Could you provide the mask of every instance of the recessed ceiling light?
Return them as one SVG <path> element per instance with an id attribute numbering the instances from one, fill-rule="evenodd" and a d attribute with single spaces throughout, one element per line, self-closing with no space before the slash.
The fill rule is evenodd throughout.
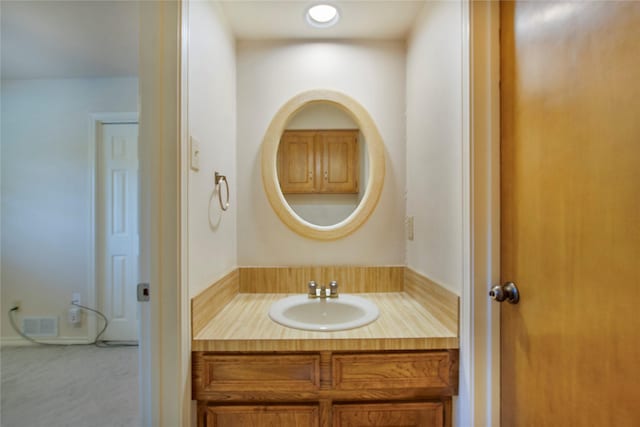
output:
<path id="1" fill-rule="evenodd" d="M 306 17 L 307 22 L 312 26 L 319 28 L 327 28 L 336 24 L 340 17 L 337 8 L 328 4 L 319 4 L 312 6 L 307 10 Z"/>

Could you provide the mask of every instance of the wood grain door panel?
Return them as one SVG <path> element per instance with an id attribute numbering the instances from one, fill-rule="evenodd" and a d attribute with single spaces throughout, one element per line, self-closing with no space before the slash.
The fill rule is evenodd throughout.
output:
<path id="1" fill-rule="evenodd" d="M 317 406 L 309 405 L 293 405 L 287 406 L 283 405 L 273 406 L 248 405 L 246 406 L 204 406 L 200 408 L 199 421 L 199 426 L 212 427 L 319 427 L 319 412 Z"/>
<path id="2" fill-rule="evenodd" d="M 197 396 L 211 391 L 226 392 L 247 391 L 251 392 L 264 391 L 268 392 L 289 391 L 297 392 L 312 391 L 319 389 L 320 381 L 320 357 L 317 353 L 307 355 L 197 355 L 194 359 L 193 367 L 194 379 L 194 390 Z"/>
<path id="3" fill-rule="evenodd" d="M 401 403 L 367 404 L 336 405 L 332 408 L 333 418 L 332 427 L 444 427 L 444 406 L 442 402 L 421 402 L 419 403 Z"/>
<path id="4" fill-rule="evenodd" d="M 637 312 L 640 302 L 640 99 L 640 2 L 515 2 L 501 2 L 501 89 L 502 179 L 501 274 L 503 281 L 515 281 L 522 295 L 519 305 L 502 304 L 502 370 L 502 426 L 640 426 L 640 389 L 637 385 L 640 378 L 640 317 Z"/>
<path id="5" fill-rule="evenodd" d="M 373 354 L 337 354 L 332 357 L 332 382 L 335 390 L 366 390 L 423 388 L 428 389 L 453 389 L 458 380 L 452 376 L 451 366 L 456 365 L 447 351 L 442 352 Z"/>

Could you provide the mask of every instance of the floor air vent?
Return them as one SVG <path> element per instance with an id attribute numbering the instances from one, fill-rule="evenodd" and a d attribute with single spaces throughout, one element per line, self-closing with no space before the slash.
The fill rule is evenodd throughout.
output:
<path id="1" fill-rule="evenodd" d="M 23 317 L 23 333 L 28 336 L 51 337 L 58 336 L 58 319 L 55 317 Z"/>

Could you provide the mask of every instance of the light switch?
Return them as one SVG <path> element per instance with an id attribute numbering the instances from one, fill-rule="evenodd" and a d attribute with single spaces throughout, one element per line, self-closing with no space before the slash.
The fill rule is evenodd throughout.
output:
<path id="1" fill-rule="evenodd" d="M 190 165 L 191 169 L 195 171 L 199 171 L 200 167 L 200 143 L 194 138 L 190 136 Z"/>
<path id="2" fill-rule="evenodd" d="M 414 239 L 414 217 L 409 215 L 406 219 L 406 227 L 407 239 L 411 241 L 415 240 Z"/>

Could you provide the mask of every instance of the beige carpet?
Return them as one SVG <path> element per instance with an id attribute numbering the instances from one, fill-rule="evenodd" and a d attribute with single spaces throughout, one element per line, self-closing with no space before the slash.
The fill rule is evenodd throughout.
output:
<path id="1" fill-rule="evenodd" d="M 139 427 L 138 388 L 138 351 L 137 347 L 123 348 L 97 348 L 93 346 L 53 347 L 3 347 L 0 352 L 1 400 L 0 423 L 1 427 Z"/>

